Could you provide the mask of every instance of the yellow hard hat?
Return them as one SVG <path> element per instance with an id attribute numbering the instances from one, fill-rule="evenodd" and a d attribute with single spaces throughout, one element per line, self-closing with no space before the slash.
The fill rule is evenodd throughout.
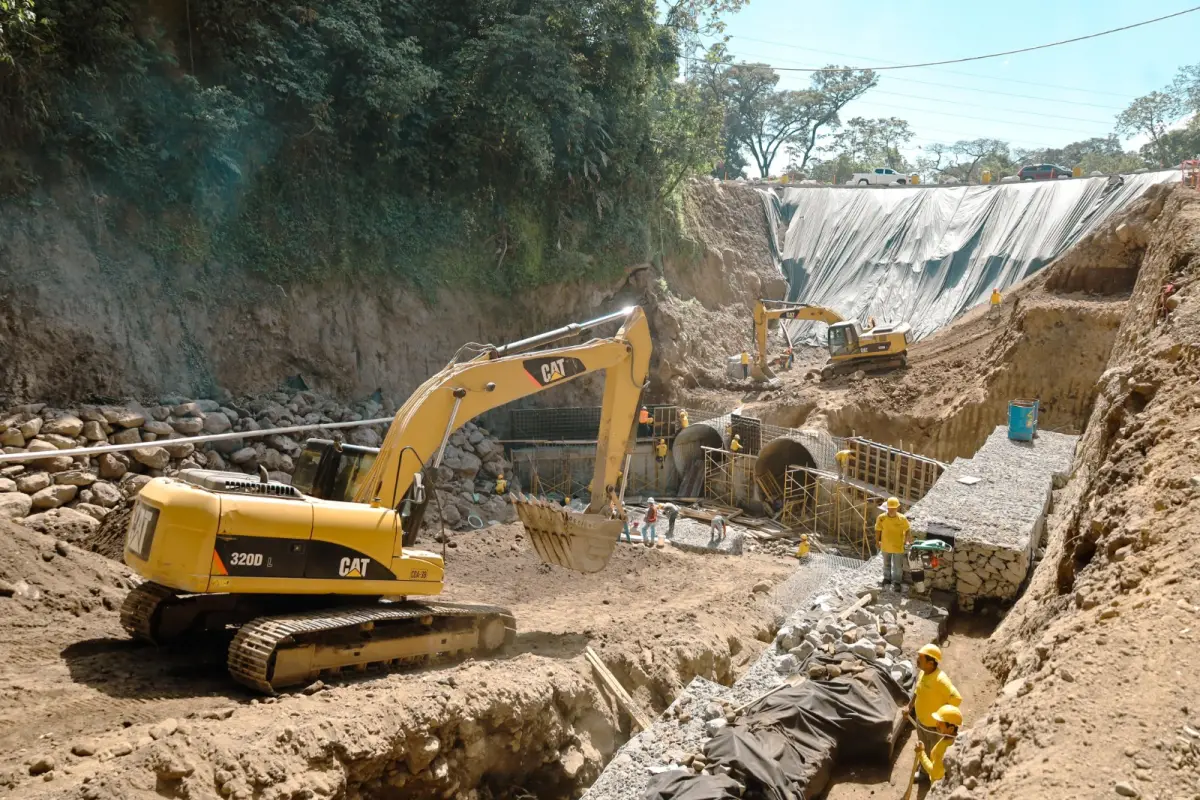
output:
<path id="1" fill-rule="evenodd" d="M 659 442 L 661 444 L 665 444 L 665 439 L 660 439 Z"/>
<path id="2" fill-rule="evenodd" d="M 927 656 L 940 663 L 942 659 L 942 653 L 940 649 L 937 645 L 931 643 L 923 646 L 918 650 L 918 654 Z"/>
<path id="3" fill-rule="evenodd" d="M 503 479 L 504 476 L 502 472 L 501 472 L 497 474 L 497 478 L 499 479 Z"/>
<path id="4" fill-rule="evenodd" d="M 740 434 L 735 434 L 733 438 L 739 440 L 740 440 Z"/>
<path id="5" fill-rule="evenodd" d="M 888 509 L 898 509 L 900 506 L 900 501 L 895 497 L 891 497 L 886 500 L 886 505 Z"/>
<path id="6" fill-rule="evenodd" d="M 963 722 L 963 717 L 960 709 L 950 704 L 947 704 L 942 706 L 930 715 L 934 720 L 959 727 Z"/>

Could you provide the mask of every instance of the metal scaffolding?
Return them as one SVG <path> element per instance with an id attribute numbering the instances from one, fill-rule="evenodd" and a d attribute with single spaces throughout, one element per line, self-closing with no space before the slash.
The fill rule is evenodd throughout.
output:
<path id="1" fill-rule="evenodd" d="M 874 552 L 873 524 L 879 512 L 878 507 L 885 498 L 866 487 L 846 481 L 838 475 L 804 467 L 792 466 L 786 470 L 781 522 L 796 532 L 818 535 L 867 560 Z"/>
<path id="2" fill-rule="evenodd" d="M 726 506 L 737 506 L 752 498 L 754 494 L 754 467 L 758 457 L 740 453 L 736 454 L 719 448 L 704 447 L 705 471 L 704 496 Z"/>

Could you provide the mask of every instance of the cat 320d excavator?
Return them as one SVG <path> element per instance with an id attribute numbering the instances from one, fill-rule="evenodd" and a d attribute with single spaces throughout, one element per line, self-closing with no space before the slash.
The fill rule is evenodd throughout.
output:
<path id="1" fill-rule="evenodd" d="M 831 309 L 819 306 L 781 301 L 758 300 L 753 313 L 757 358 L 753 365 L 752 377 L 757 380 L 768 380 L 774 376 L 768 365 L 767 349 L 769 324 L 771 320 L 788 319 L 813 320 L 828 323 L 827 341 L 830 359 L 821 370 L 822 380 L 861 369 L 894 369 L 906 366 L 909 325 L 903 324 L 877 326 L 861 332 L 853 321 L 848 321 Z"/>
<path id="2" fill-rule="evenodd" d="M 419 387 L 396 414 L 379 451 L 311 440 L 299 460 L 295 486 L 227 471 L 191 470 L 151 480 L 139 494 L 126 535 L 125 562 L 147 581 L 130 592 L 120 614 L 123 626 L 135 637 L 158 643 L 183 639 L 202 631 L 237 629 L 227 653 L 228 669 L 237 681 L 265 693 L 347 668 L 414 664 L 436 656 L 495 651 L 515 636 L 515 622 L 509 611 L 495 606 L 411 600 L 441 593 L 445 574 L 443 556 L 413 546 L 449 436 L 465 422 L 489 410 L 590 373 L 604 371 L 605 383 L 591 504 L 582 514 L 523 495 L 510 496 L 541 560 L 585 573 L 604 569 L 615 547 L 622 522 L 603 516 L 630 439 L 651 356 L 649 328 L 642 309 L 633 307 L 503 346 L 465 345 L 447 366 Z M 614 336 L 550 347 L 608 323 L 622 323 Z"/>

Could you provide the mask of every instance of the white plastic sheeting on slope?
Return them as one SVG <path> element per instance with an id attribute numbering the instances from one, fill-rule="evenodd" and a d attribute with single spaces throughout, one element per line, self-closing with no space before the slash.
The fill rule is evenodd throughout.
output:
<path id="1" fill-rule="evenodd" d="M 915 338 L 925 337 L 973 306 L 987 301 L 993 287 L 1003 290 L 1032 274 L 1154 184 L 1179 180 L 1179 171 L 1170 170 L 1124 176 L 1123 182 L 1103 177 L 1045 182 L 956 187 L 865 189 L 806 188 L 764 193 L 772 242 L 789 287 L 789 300 L 823 305 L 863 324 L 872 315 L 878 323 L 909 321 Z M 822 345 L 826 327 L 823 323 L 796 322 L 788 329 L 794 338 Z M 786 226 L 782 246 L 774 235 Z"/>

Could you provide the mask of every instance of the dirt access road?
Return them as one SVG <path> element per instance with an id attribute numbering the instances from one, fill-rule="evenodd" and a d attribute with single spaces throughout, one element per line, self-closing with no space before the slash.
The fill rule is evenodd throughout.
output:
<path id="1" fill-rule="evenodd" d="M 322 786 L 345 797 L 371 797 L 366 785 L 383 780 L 414 732 L 443 737 L 443 755 L 453 763 L 452 743 L 472 738 L 452 726 L 473 719 L 503 727 L 507 735 L 528 736 L 521 752 L 571 741 L 591 740 L 577 751 L 583 763 L 565 771 L 582 780 L 622 741 L 629 723 L 597 695 L 582 652 L 593 645 L 645 710 L 657 710 L 696 673 L 727 683 L 764 648 L 779 613 L 759 582 L 778 583 L 795 569 L 794 562 L 765 556 L 717 557 L 620 544 L 605 572 L 584 576 L 539 563 L 517 524 L 454 536 L 448 551 L 448 598 L 504 604 L 514 610 L 520 632 L 515 647 L 500 660 L 435 667 L 413 673 L 356 678 L 311 696 L 297 693 L 263 701 L 232 683 L 226 675 L 219 641 L 160 650 L 131 642 L 119 627 L 117 609 L 129 584 L 128 569 L 99 555 L 64 546 L 56 550 L 54 540 L 10 523 L 0 527 L 0 634 L 0 754 L 0 797 L 141 797 L 160 797 L 166 774 L 170 797 L 209 797 L 227 783 L 225 796 L 259 796 L 263 789 L 319 769 L 323 778 L 301 788 L 323 797 Z M 291 764 L 295 749 L 278 738 L 320 730 L 323 759 L 308 754 Z M 521 761 L 506 747 L 492 759 L 486 748 L 468 753 L 486 769 L 489 761 Z M 404 773 L 415 796 L 421 766 L 409 762 Z M 552 718 L 544 724 L 519 718 L 526 707 Z M 168 718 L 182 732 L 165 738 L 156 726 Z M 587 714 L 588 737 L 569 729 Z M 470 770 L 459 770 L 460 787 L 470 788 Z"/>

